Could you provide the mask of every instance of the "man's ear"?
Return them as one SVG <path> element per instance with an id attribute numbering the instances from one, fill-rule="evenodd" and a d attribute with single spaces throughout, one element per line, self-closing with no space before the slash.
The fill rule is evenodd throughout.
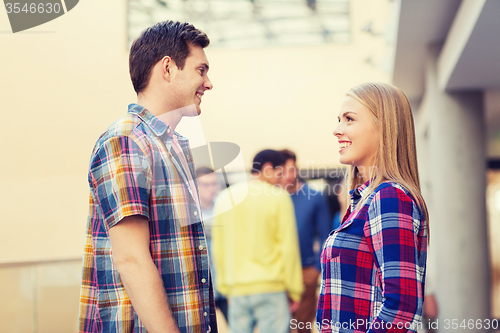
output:
<path id="1" fill-rule="evenodd" d="M 273 166 L 271 162 L 268 162 L 264 163 L 261 169 L 261 170 L 264 175 L 264 176 L 268 176 L 271 169 L 272 171 L 273 167 Z"/>
<path id="2" fill-rule="evenodd" d="M 175 65 L 173 61 L 169 56 L 164 56 L 159 62 L 160 70 L 162 75 L 166 80 L 170 82 L 172 74 L 172 70 Z"/>

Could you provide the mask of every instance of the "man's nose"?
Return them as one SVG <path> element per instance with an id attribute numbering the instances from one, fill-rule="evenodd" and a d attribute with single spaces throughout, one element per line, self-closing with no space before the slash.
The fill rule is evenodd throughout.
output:
<path id="1" fill-rule="evenodd" d="M 208 77 L 207 78 L 204 83 L 204 86 L 206 90 L 211 90 L 213 87 L 213 85 Z"/>

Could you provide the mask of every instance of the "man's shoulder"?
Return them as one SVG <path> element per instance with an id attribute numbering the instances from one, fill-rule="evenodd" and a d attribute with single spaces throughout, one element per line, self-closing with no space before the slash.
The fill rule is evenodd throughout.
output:
<path id="1" fill-rule="evenodd" d="M 245 186 L 245 182 L 239 182 L 234 184 L 233 184 L 221 191 L 217 196 L 214 203 L 214 210 L 213 208 L 214 215 L 218 215 L 221 212 L 225 212 L 235 207 L 238 207 L 238 205 L 234 206 L 234 198 L 246 198 L 248 194 L 248 186 Z"/>
<path id="2" fill-rule="evenodd" d="M 290 199 L 289 193 L 282 187 L 275 185 L 273 185 L 265 181 L 253 180 L 248 183 L 250 188 L 249 193 L 259 197 L 263 198 L 263 200 L 273 200 L 270 198 L 286 198 Z"/>
<path id="3" fill-rule="evenodd" d="M 122 137 L 126 137 L 138 144 L 139 146 L 143 146 L 147 142 L 150 140 L 148 138 L 150 134 L 147 127 L 142 120 L 137 114 L 133 113 L 128 113 L 121 117 L 111 124 L 99 137 L 96 142 L 94 151 L 99 149 L 103 144 L 113 138 Z"/>
<path id="4" fill-rule="evenodd" d="M 226 188 L 222 191 L 219 194 L 218 198 L 223 198 L 230 201 L 233 196 L 242 196 L 240 195 L 246 196 L 249 192 L 250 187 L 250 183 L 246 181 L 241 181 L 230 185 L 230 186 Z"/>
<path id="5" fill-rule="evenodd" d="M 326 197 L 324 193 L 321 191 L 314 188 L 310 186 L 306 183 L 304 183 L 300 189 L 292 195 L 292 199 L 300 201 L 305 198 L 308 202 L 312 203 L 313 202 L 324 202 Z"/>
<path id="6" fill-rule="evenodd" d="M 266 197 L 261 200 L 265 200 L 279 204 L 289 204 L 293 205 L 292 197 L 291 196 L 286 189 L 280 186 L 274 185 L 268 183 L 264 183 L 266 184 L 264 185 L 266 189 L 264 192 Z"/>
<path id="7" fill-rule="evenodd" d="M 132 136 L 132 135 L 142 131 L 143 133 L 143 130 L 140 125 L 142 124 L 142 120 L 136 114 L 132 113 L 128 113 L 115 121 L 103 132 L 99 138 L 99 140 L 106 140 L 113 137 L 118 136 Z"/>
<path id="8" fill-rule="evenodd" d="M 230 198 L 234 197 L 245 198 L 246 201 L 258 201 L 265 200 L 269 202 L 269 200 L 274 200 L 274 198 L 286 198 L 287 200 L 291 200 L 289 194 L 285 190 L 280 187 L 272 185 L 266 182 L 262 181 L 248 180 L 250 181 L 241 181 L 233 184 L 219 193 L 217 201 L 221 202 L 225 201 L 229 202 L 233 199 Z"/>

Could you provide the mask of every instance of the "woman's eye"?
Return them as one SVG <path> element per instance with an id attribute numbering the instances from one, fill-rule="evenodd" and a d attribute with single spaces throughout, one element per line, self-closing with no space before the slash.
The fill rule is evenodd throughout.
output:
<path id="1" fill-rule="evenodd" d="M 348 116 L 346 116 L 347 121 L 353 121 L 353 118 L 352 118 Z"/>

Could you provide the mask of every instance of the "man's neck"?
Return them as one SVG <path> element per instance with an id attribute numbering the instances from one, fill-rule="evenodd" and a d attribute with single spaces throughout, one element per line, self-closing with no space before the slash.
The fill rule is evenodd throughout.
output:
<path id="1" fill-rule="evenodd" d="M 293 184 L 288 185 L 287 184 L 286 189 L 289 194 L 293 194 L 297 192 L 301 189 L 304 184 L 303 182 L 299 181 L 298 181 Z"/>
<path id="2" fill-rule="evenodd" d="M 145 108 L 150 112 L 156 117 L 158 118 L 163 122 L 169 125 L 174 132 L 175 129 L 181 120 L 183 115 L 182 110 L 178 109 L 171 110 L 168 106 L 161 102 L 139 96 L 137 102 L 137 103 Z"/>
<path id="3" fill-rule="evenodd" d="M 258 181 L 267 182 L 266 177 L 262 174 L 264 173 L 252 173 L 252 175 L 251 179 L 254 180 Z"/>
<path id="4" fill-rule="evenodd" d="M 174 110 L 166 112 L 156 117 L 159 119 L 170 126 L 174 132 L 177 125 L 178 125 L 181 120 L 183 116 L 179 110 L 179 109 L 175 110 Z"/>
<path id="5" fill-rule="evenodd" d="M 208 210 L 212 208 L 213 206 L 213 202 L 208 202 L 200 200 L 201 206 L 204 209 Z"/>

